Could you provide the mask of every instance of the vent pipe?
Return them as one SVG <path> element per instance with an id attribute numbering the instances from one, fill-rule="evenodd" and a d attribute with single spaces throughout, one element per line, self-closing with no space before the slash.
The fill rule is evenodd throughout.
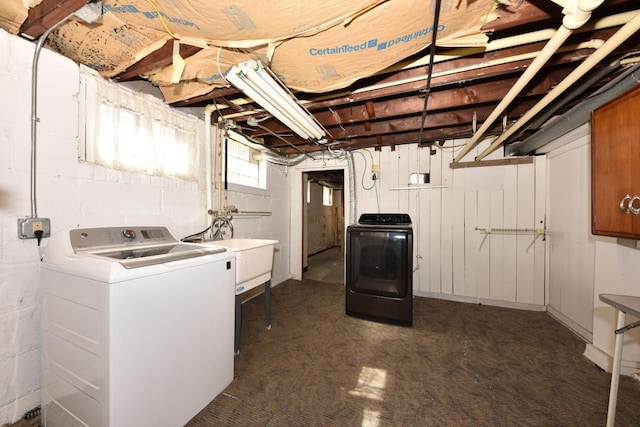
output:
<path id="1" fill-rule="evenodd" d="M 640 84 L 640 64 L 638 64 L 628 70 L 617 79 L 604 86 L 597 92 L 556 119 L 550 124 L 520 144 L 512 146 L 507 146 L 506 151 L 507 155 L 512 156 L 527 155 L 552 142 L 589 121 L 591 112 L 607 102 L 632 89 Z"/>
<path id="2" fill-rule="evenodd" d="M 559 84 L 555 87 L 541 100 L 525 114 L 505 132 L 498 137 L 494 142 L 478 156 L 476 160 L 480 160 L 496 150 L 500 145 L 531 120 L 545 108 L 561 95 L 601 61 L 609 55 L 619 46 L 626 41 L 640 29 L 640 12 L 635 17 L 622 27 L 599 48 L 584 61 Z"/>
<path id="3" fill-rule="evenodd" d="M 575 30 L 579 28 L 585 24 L 591 16 L 591 12 L 601 4 L 603 0 L 579 0 L 571 2 L 564 7 L 563 11 L 564 17 L 561 25 L 540 53 L 527 68 L 522 75 L 478 130 L 467 142 L 458 155 L 454 158 L 454 162 L 459 162 L 470 150 L 474 148 L 487 131 L 518 95 L 529 83 Z"/>

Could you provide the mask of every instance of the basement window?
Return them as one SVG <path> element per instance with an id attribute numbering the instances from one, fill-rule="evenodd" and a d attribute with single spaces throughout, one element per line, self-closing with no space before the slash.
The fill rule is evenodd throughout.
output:
<path id="1" fill-rule="evenodd" d="M 228 132 L 225 139 L 226 143 L 226 177 L 227 183 L 260 189 L 267 189 L 267 165 L 265 160 L 255 160 L 253 156 L 259 152 L 255 144 L 251 142 L 241 134 L 234 132 Z"/>
<path id="2" fill-rule="evenodd" d="M 323 186 L 323 205 L 326 206 L 333 206 L 333 189 L 328 187 Z"/>
<path id="3" fill-rule="evenodd" d="M 81 115 L 79 122 L 80 132 L 79 159 L 116 170 L 145 173 L 149 175 L 174 177 L 194 181 L 198 180 L 198 168 L 197 117 L 181 113 L 170 107 L 151 95 L 143 94 L 105 80 L 86 67 L 81 67 L 80 81 L 81 87 L 79 100 Z"/>

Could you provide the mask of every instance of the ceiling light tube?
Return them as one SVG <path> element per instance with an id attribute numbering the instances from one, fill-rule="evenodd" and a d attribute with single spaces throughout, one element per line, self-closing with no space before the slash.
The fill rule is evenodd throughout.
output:
<path id="1" fill-rule="evenodd" d="M 251 98 L 267 111 L 286 125 L 300 137 L 306 139 L 322 139 L 325 135 L 325 131 L 312 117 L 267 71 L 260 62 L 252 60 L 235 65 L 225 74 L 225 78 L 232 84 Z"/>
<path id="2" fill-rule="evenodd" d="M 259 87 L 264 87 L 266 91 L 272 90 L 277 95 L 273 98 L 283 108 L 299 121 L 299 124 L 318 140 L 325 136 L 325 132 L 315 121 L 305 109 L 285 90 L 278 83 L 260 63 L 256 68 L 252 68 L 255 73 L 248 73 L 249 79 L 256 82 Z"/>
<path id="3" fill-rule="evenodd" d="M 311 136 L 288 116 L 278 108 L 276 104 L 275 104 L 253 84 L 247 79 L 241 71 L 233 68 L 238 66 L 234 66 L 229 73 L 225 76 L 228 81 L 251 98 L 267 111 L 277 118 L 302 138 L 310 140 Z"/>

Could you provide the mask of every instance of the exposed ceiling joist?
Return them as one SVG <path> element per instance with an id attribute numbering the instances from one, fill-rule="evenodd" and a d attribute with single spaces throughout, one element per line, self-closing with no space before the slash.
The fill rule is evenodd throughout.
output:
<path id="1" fill-rule="evenodd" d="M 524 0 L 496 6 L 495 17 L 480 29 L 489 40 L 486 46 L 452 46 L 441 44 L 436 49 L 436 61 L 429 66 L 429 47 L 392 65 L 341 90 L 311 92 L 295 94 L 330 135 L 326 142 L 317 143 L 301 140 L 275 119 L 271 118 L 250 99 L 233 87 L 218 87 L 225 84 L 224 79 L 217 79 L 206 94 L 212 71 L 193 85 L 203 88 L 195 95 L 171 103 L 175 107 L 194 111 L 216 102 L 220 115 L 232 119 L 247 135 L 263 139 L 265 145 L 283 153 L 326 150 L 330 146 L 350 149 L 391 147 L 421 141 L 426 145 L 447 139 L 471 137 L 534 59 L 563 20 L 562 8 L 550 0 Z M 508 125 L 521 117 L 605 42 L 627 21 L 640 12 L 637 0 L 609 0 L 594 11 L 591 20 L 572 35 L 503 113 Z M 90 0 L 43 0 L 39 5 L 28 10 L 28 17 L 22 24 L 21 30 L 27 38 L 36 38 Z M 145 49 L 147 53 L 112 78 L 120 82 L 143 82 L 156 71 L 173 64 L 174 42 L 172 38 L 159 49 Z M 590 83 L 574 93 L 567 105 L 555 104 L 548 108 L 558 115 L 580 103 L 623 71 L 623 67 L 616 67 L 610 73 L 592 74 L 584 79 Z M 636 33 L 595 68 L 602 68 L 608 61 L 640 52 L 640 38 Z M 201 60 L 206 53 L 199 44 L 180 43 L 180 57 Z M 221 40 L 221 45 L 211 44 L 216 52 L 246 53 L 252 50 L 228 48 L 241 40 Z M 431 73 L 429 100 L 423 132 L 419 134 L 424 106 L 423 89 Z M 136 16 L 121 12 L 117 17 L 121 29 L 139 30 L 140 21 L 130 25 L 127 20 Z M 521 140 L 535 134 L 545 124 L 536 122 L 534 128 L 525 128 L 516 136 Z M 107 14 L 123 5 L 116 0 L 103 0 L 104 10 Z M 180 21 L 181 0 L 174 0 L 171 12 Z M 499 135 L 504 129 L 501 122 L 490 127 L 489 136 Z M 246 122 L 249 117 L 259 118 L 264 129 L 249 126 Z M 64 48 L 65 40 L 58 39 L 50 43 L 49 48 Z M 106 30 L 97 23 L 84 28 L 89 35 L 93 29 Z M 166 37 L 165 29 L 157 25 L 152 29 Z M 62 25 L 52 33 L 51 39 L 65 30 Z M 544 121 L 554 118 L 543 114 L 535 118 Z M 223 24 L 217 21 L 206 24 L 214 28 Z M 94 44 L 90 48 L 98 52 L 104 47 Z M 150 7 L 142 0 L 130 0 L 142 2 L 137 7 Z M 251 13 L 251 7 L 247 2 L 246 13 Z M 215 74 L 225 73 L 221 67 Z M 391 7 L 394 2 L 382 2 Z M 315 5 L 307 8 L 311 14 Z M 75 22 L 76 27 L 87 24 Z M 168 17 L 168 10 L 161 10 Z M 508 140 L 506 144 L 519 142 Z"/>
<path id="2" fill-rule="evenodd" d="M 30 9 L 28 17 L 23 23 L 20 31 L 22 35 L 30 38 L 35 39 L 46 32 L 50 28 L 79 9 L 81 7 L 90 2 L 90 0 L 43 0 L 40 4 Z"/>

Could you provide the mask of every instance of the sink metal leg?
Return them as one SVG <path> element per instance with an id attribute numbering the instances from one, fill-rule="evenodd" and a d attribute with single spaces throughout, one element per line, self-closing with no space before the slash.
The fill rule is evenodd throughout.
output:
<path id="1" fill-rule="evenodd" d="M 240 338 L 241 324 L 241 295 L 235 295 L 235 314 L 234 337 L 234 354 L 237 356 L 239 353 Z"/>
<path id="2" fill-rule="evenodd" d="M 271 303 L 271 280 L 268 280 L 265 284 L 265 309 L 266 325 L 266 329 L 269 330 L 271 329 L 271 309 L 270 311 Z"/>
<path id="3" fill-rule="evenodd" d="M 239 355 L 240 338 L 241 330 L 241 323 L 242 317 L 241 312 L 242 308 L 241 299 L 241 295 L 235 295 L 235 314 L 234 337 L 234 355 Z M 271 280 L 268 280 L 265 284 L 265 313 L 266 329 L 271 330 Z"/>

